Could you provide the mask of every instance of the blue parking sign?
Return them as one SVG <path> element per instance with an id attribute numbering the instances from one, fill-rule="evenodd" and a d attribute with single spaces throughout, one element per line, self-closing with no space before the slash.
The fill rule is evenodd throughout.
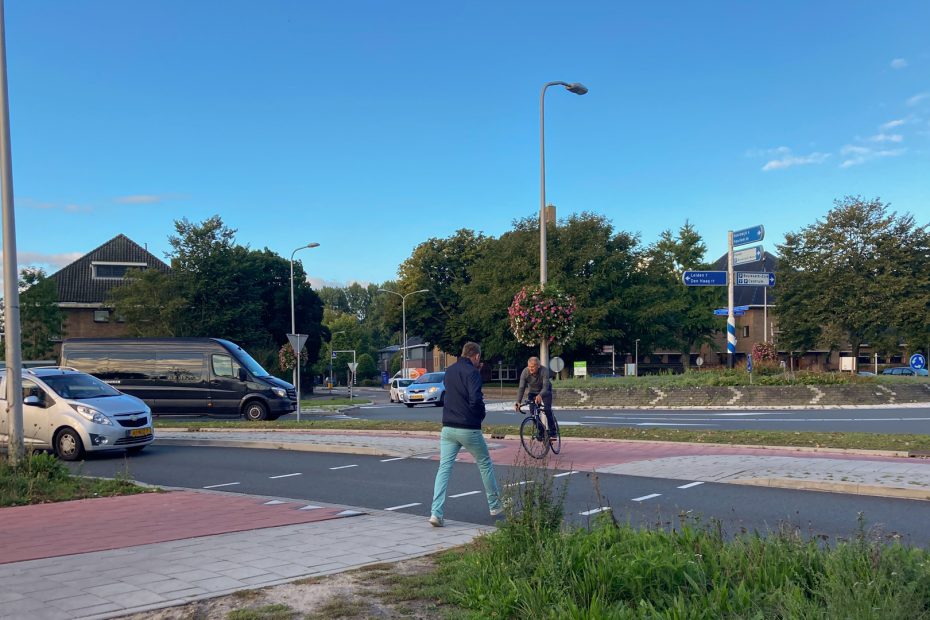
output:
<path id="1" fill-rule="evenodd" d="M 382 385 L 387 385 L 385 384 L 389 383 L 388 372 L 386 371 L 382 371 L 381 374 L 381 381 Z"/>
<path id="2" fill-rule="evenodd" d="M 910 357 L 909 364 L 911 368 L 916 369 L 922 369 L 926 367 L 926 360 L 925 356 L 919 353 L 915 353 Z"/>

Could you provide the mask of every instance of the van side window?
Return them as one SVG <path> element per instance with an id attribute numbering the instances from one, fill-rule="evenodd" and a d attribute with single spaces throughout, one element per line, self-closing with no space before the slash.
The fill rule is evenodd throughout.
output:
<path id="1" fill-rule="evenodd" d="M 233 363 L 232 357 L 226 355 L 214 354 L 212 357 L 213 374 L 218 377 L 223 377 L 236 378 L 238 373 L 238 365 Z"/>
<path id="2" fill-rule="evenodd" d="M 198 383 L 203 380 L 204 362 L 204 356 L 202 352 L 168 351 L 158 351 L 156 366 L 159 375 L 166 376 L 168 381 L 179 383 Z"/>
<path id="3" fill-rule="evenodd" d="M 109 354 L 108 372 L 105 373 L 108 378 L 112 377 L 124 380 L 142 380 L 153 379 L 156 374 L 155 369 L 155 358 L 154 351 L 136 350 L 127 350 L 121 347 L 119 350 L 115 350 Z"/>
<path id="4" fill-rule="evenodd" d="M 108 351 L 80 350 L 82 349 L 67 351 L 65 360 L 63 360 L 64 364 L 78 368 L 89 374 L 96 375 L 106 373 L 108 369 Z"/>

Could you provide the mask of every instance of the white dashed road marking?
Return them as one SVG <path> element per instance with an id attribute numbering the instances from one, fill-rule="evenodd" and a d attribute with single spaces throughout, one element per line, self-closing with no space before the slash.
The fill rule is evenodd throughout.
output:
<path id="1" fill-rule="evenodd" d="M 358 465 L 356 464 L 350 464 L 352 465 L 348 465 L 335 467 L 328 468 L 331 470 L 336 470 L 348 468 L 358 467 Z"/>
<path id="2" fill-rule="evenodd" d="M 598 508 L 578 513 L 581 515 L 584 516 L 589 516 L 589 515 L 598 513 L 604 511 L 611 510 L 611 508 L 609 507 L 600 507 Z"/>
<path id="3" fill-rule="evenodd" d="M 662 494 L 654 493 L 652 494 L 651 494 L 632 499 L 632 501 L 639 502 L 643 501 L 657 497 L 658 497 Z"/>
<path id="4" fill-rule="evenodd" d="M 524 485 L 529 484 L 530 484 L 534 481 L 520 481 L 522 482 L 513 483 L 505 485 L 506 489 L 507 488 Z"/>
<path id="5" fill-rule="evenodd" d="M 453 495 L 449 496 L 452 498 L 456 498 L 477 494 L 481 492 L 482 491 L 468 491 L 470 492 L 466 492 Z"/>
<path id="6" fill-rule="evenodd" d="M 402 509 L 422 505 L 418 502 L 416 503 L 411 503 L 392 507 L 383 509 L 386 511 L 393 511 Z"/>
<path id="7" fill-rule="evenodd" d="M 290 474 L 289 474 L 274 476 L 269 477 L 269 479 L 277 479 L 303 475 L 301 474 L 303 473 L 292 473 Z"/>
<path id="8" fill-rule="evenodd" d="M 393 461 L 402 460 L 406 458 L 407 457 L 393 457 L 395 458 L 381 459 L 380 463 L 381 462 L 389 462 Z"/>
<path id="9" fill-rule="evenodd" d="M 694 487 L 703 484 L 703 482 L 699 481 L 698 482 L 694 482 L 690 483 L 677 487 L 679 489 L 686 489 Z"/>
<path id="10" fill-rule="evenodd" d="M 201 488 L 207 489 L 223 487 L 228 486 L 238 485 L 241 483 L 237 482 L 231 482 L 233 483 L 228 483 L 213 485 L 205 486 Z"/>
<path id="11" fill-rule="evenodd" d="M 569 472 L 565 472 L 558 474 L 556 474 L 552 477 L 561 477 L 576 474 L 579 472 L 577 471 L 570 471 Z"/>

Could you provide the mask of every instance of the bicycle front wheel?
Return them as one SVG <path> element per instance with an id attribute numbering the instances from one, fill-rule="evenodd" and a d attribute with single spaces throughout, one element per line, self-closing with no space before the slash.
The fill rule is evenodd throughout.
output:
<path id="1" fill-rule="evenodd" d="M 560 453 L 561 447 L 561 433 L 559 433 L 553 437 L 549 437 L 549 446 L 552 451 L 556 455 Z"/>
<path id="2" fill-rule="evenodd" d="M 545 431 L 533 416 L 527 416 L 522 422 L 520 428 L 520 433 L 521 443 L 524 449 L 532 458 L 541 459 L 545 456 L 549 449 L 549 443 Z"/>

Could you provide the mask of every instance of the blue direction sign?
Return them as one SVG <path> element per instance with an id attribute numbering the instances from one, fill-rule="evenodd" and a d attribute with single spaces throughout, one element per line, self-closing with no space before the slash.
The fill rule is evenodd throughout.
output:
<path id="1" fill-rule="evenodd" d="M 735 286 L 766 286 L 770 287 L 775 285 L 775 274 L 770 272 L 735 272 Z"/>
<path id="2" fill-rule="evenodd" d="M 736 266 L 748 263 L 761 261 L 764 255 L 763 246 L 760 245 L 733 251 L 733 265 Z"/>
<path id="3" fill-rule="evenodd" d="M 688 286 L 727 286 L 727 271 L 684 271 L 682 278 L 684 284 Z"/>
<path id="4" fill-rule="evenodd" d="M 909 362 L 910 367 L 914 369 L 922 369 L 926 367 L 926 360 L 925 356 L 919 353 L 911 355 Z"/>
<path id="5" fill-rule="evenodd" d="M 720 309 L 714 309 L 714 316 L 728 316 L 728 308 L 722 308 Z M 743 316 L 747 310 L 743 309 L 734 308 L 734 316 Z"/>
<path id="6" fill-rule="evenodd" d="M 739 246 L 762 241 L 764 237 L 764 227 L 761 225 L 744 229 L 733 232 L 733 246 Z"/>

